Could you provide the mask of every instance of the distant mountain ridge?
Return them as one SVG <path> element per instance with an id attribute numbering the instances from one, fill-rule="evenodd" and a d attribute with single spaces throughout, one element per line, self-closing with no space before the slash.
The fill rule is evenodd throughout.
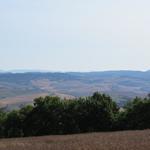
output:
<path id="1" fill-rule="evenodd" d="M 22 72 L 18 73 L 12 72 L 4 72 L 0 73 L 0 104 L 21 104 L 31 103 L 33 98 L 37 96 L 51 95 L 55 95 L 62 96 L 68 98 L 91 95 L 93 92 L 98 91 L 103 92 L 111 96 L 119 103 L 123 103 L 123 102 L 131 99 L 136 96 L 140 96 L 143 97 L 150 93 L 150 71 L 144 71 L 146 72 L 138 71 L 104 71 L 102 72 L 68 72 L 64 73 L 60 72 L 25 72 L 27 73 Z"/>

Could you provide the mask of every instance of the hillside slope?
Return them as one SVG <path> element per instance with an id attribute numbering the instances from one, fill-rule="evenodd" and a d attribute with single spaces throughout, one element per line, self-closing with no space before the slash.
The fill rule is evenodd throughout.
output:
<path id="1" fill-rule="evenodd" d="M 72 97 L 81 96 L 87 96 L 92 94 L 93 92 L 98 91 L 106 93 L 111 96 L 120 103 L 130 99 L 136 96 L 146 96 L 150 91 L 150 71 L 145 72 L 135 71 L 107 71 L 105 72 L 97 72 L 81 73 L 77 72 L 59 73 L 41 73 L 39 72 L 35 73 L 29 72 L 31 73 L 0 73 L 0 100 L 4 103 L 0 103 L 2 106 L 7 100 L 7 104 L 16 104 L 32 102 L 32 100 L 40 95 L 56 95 L 68 98 Z"/>

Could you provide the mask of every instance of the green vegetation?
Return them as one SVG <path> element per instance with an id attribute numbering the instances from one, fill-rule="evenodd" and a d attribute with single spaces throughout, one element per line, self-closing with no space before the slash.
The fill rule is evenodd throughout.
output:
<path id="1" fill-rule="evenodd" d="M 136 98 L 132 101 L 126 104 L 122 110 L 118 107 L 116 103 L 112 100 L 110 96 L 96 92 L 91 96 L 83 98 L 79 98 L 71 100 L 67 100 L 56 97 L 50 97 L 48 96 L 44 98 L 41 97 L 34 100 L 34 106 L 26 106 L 18 110 L 14 110 L 10 112 L 6 112 L 0 111 L 0 137 L 20 137 L 37 136 L 55 134 L 68 134 L 89 132 L 106 131 L 126 130 L 133 129 L 131 130 L 138 129 L 145 129 L 150 128 L 150 98 L 140 99 L 142 98 Z"/>

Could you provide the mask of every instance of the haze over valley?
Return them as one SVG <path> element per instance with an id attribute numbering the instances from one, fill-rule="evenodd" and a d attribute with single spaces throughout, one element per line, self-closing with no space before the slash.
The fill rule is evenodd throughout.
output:
<path id="1" fill-rule="evenodd" d="M 1 107 L 14 108 L 20 107 L 26 104 L 32 103 L 34 98 L 41 97 L 39 96 L 56 95 L 65 98 L 73 98 L 83 96 L 88 96 L 97 91 L 108 94 L 113 97 L 113 98 L 118 104 L 122 105 L 127 101 L 132 99 L 136 97 L 136 96 L 143 97 L 147 96 L 150 91 L 150 71 L 143 72 L 139 71 L 105 71 L 103 72 L 70 72 L 62 73 L 58 72 L 54 73 L 47 72 L 39 72 L 17 73 L 0 73 L 0 101 Z"/>

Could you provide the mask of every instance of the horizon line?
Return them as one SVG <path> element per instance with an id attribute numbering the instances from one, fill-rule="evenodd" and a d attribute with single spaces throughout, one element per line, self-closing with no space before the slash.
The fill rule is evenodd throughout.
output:
<path id="1" fill-rule="evenodd" d="M 141 72 L 148 72 L 150 71 L 149 69 L 145 70 L 141 70 L 127 69 L 118 69 L 118 70 L 116 69 L 112 70 L 114 69 L 106 70 L 89 70 L 85 71 L 77 70 L 73 71 L 73 70 L 64 71 L 60 70 L 46 70 L 42 69 L 44 70 L 40 69 L 9 69 L 11 70 L 7 69 L 9 70 L 0 70 L 0 73 L 84 73 L 99 72 L 113 72 L 126 71 Z"/>

